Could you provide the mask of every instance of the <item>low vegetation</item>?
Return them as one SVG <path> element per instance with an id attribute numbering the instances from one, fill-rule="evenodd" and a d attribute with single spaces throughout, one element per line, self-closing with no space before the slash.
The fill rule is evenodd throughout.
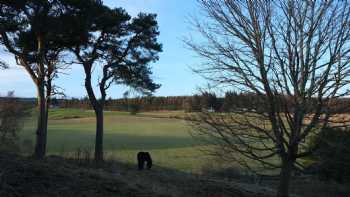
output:
<path id="1" fill-rule="evenodd" d="M 82 163 L 77 162 L 77 158 L 73 159 L 65 159 L 55 156 L 49 156 L 43 161 L 34 160 L 29 158 L 0 153 L 0 196 L 4 197 L 25 196 L 38 196 L 93 197 L 97 196 L 106 197 L 110 196 L 133 197 L 218 197 L 258 197 L 271 196 L 263 189 L 250 188 L 233 182 L 227 182 L 190 175 L 185 173 L 158 167 L 149 171 L 138 171 L 136 166 L 124 164 L 109 160 L 97 168 L 93 164 L 92 159 L 90 163 L 86 162 Z"/>
<path id="2" fill-rule="evenodd" d="M 350 133 L 349 129 L 327 128 L 321 132 L 319 136 L 315 136 L 312 142 L 311 147 L 316 150 L 311 157 L 313 162 L 308 169 L 310 173 L 316 174 L 321 180 L 328 181 L 335 181 L 339 183 L 350 183 Z"/>
<path id="3" fill-rule="evenodd" d="M 10 92 L 6 98 L 0 104 L 0 150 L 4 151 L 5 150 L 9 152 L 19 152 L 19 147 L 18 140 L 19 136 L 18 135 L 23 126 L 23 121 L 28 115 L 30 110 L 28 108 L 25 104 L 18 101 L 14 96 L 13 92 Z"/>

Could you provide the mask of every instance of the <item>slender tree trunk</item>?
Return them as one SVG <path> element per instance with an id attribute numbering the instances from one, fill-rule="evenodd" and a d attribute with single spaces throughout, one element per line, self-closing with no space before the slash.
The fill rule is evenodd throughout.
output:
<path id="1" fill-rule="evenodd" d="M 95 152 L 94 157 L 95 155 L 95 161 L 98 163 L 103 161 L 103 105 L 100 104 L 95 95 L 92 87 L 91 80 L 91 70 L 88 66 L 84 66 L 86 76 L 85 79 L 85 86 L 89 99 L 90 102 L 94 110 L 96 118 L 96 129 L 95 148 Z"/>
<path id="2" fill-rule="evenodd" d="M 49 112 L 51 101 L 52 82 L 53 81 L 49 80 L 47 81 L 46 94 L 44 94 L 45 110 L 45 115 L 44 119 L 45 123 L 44 127 L 45 131 L 43 139 L 44 139 L 44 153 L 43 157 L 45 156 L 46 152 L 47 137 L 48 125 L 48 118 Z"/>
<path id="3" fill-rule="evenodd" d="M 104 131 L 103 127 L 104 123 L 103 125 L 104 118 L 103 113 L 103 108 L 98 108 L 100 109 L 95 110 L 96 118 L 96 130 L 95 147 L 95 161 L 98 162 L 103 161 L 103 131 Z"/>
<path id="4" fill-rule="evenodd" d="M 46 152 L 47 131 L 47 117 L 48 119 L 47 112 L 47 101 L 45 97 L 45 90 L 44 85 L 45 84 L 42 83 L 38 84 L 38 95 L 37 102 L 39 114 L 38 118 L 36 136 L 36 143 L 34 155 L 36 159 L 41 159 L 45 156 Z"/>
<path id="5" fill-rule="evenodd" d="M 291 160 L 285 159 L 282 162 L 282 168 L 280 174 L 280 180 L 277 192 L 277 197 L 289 197 L 289 190 L 291 175 L 293 168 L 293 163 L 295 163 Z"/>

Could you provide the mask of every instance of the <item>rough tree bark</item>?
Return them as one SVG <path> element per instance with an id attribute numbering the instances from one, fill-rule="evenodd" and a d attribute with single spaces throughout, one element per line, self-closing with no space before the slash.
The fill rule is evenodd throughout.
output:
<path id="1" fill-rule="evenodd" d="M 52 80 L 54 76 L 54 65 L 50 64 L 48 66 L 46 80 L 42 81 L 43 80 L 38 80 L 36 84 L 37 86 L 37 108 L 39 113 L 37 125 L 36 138 L 36 143 L 34 153 L 35 158 L 40 159 L 44 158 L 46 154 L 47 135 L 48 125 L 48 118 L 51 101 L 51 97 L 53 92 L 52 81 Z"/>
<path id="2" fill-rule="evenodd" d="M 38 84 L 37 91 L 38 91 L 37 100 L 37 105 L 39 114 L 38 118 L 36 136 L 36 142 L 34 154 L 35 158 L 40 159 L 41 159 L 45 156 L 46 152 L 46 148 L 47 130 L 47 101 L 45 97 L 44 83 L 40 83 L 42 84 Z"/>
<path id="3" fill-rule="evenodd" d="M 98 161 L 103 161 L 103 134 L 104 130 L 103 125 L 104 125 L 103 120 L 104 122 L 103 108 L 100 106 L 96 111 L 95 109 L 96 121 L 96 131 L 95 148 L 95 159 L 98 163 Z"/>
<path id="4" fill-rule="evenodd" d="M 280 180 L 277 191 L 277 197 L 288 197 L 289 192 L 289 188 L 291 176 L 293 169 L 294 165 L 294 161 L 293 161 L 289 159 L 286 159 L 282 161 L 282 165 L 280 175 Z"/>
<path id="5" fill-rule="evenodd" d="M 96 119 L 96 127 L 95 148 L 95 162 L 99 162 L 103 161 L 103 134 L 104 130 L 103 126 L 104 120 L 103 111 L 104 107 L 102 99 L 98 101 L 95 95 L 94 91 L 92 87 L 91 75 L 91 71 L 92 65 L 86 64 L 84 65 L 85 75 L 85 86 L 89 99 L 91 105 L 94 111 Z"/>
<path id="6" fill-rule="evenodd" d="M 41 159 L 45 156 L 46 152 L 47 132 L 48 114 L 47 116 L 48 110 L 47 97 L 45 89 L 45 75 L 44 56 L 43 52 L 44 48 L 43 44 L 44 40 L 43 36 L 39 34 L 37 37 L 37 41 L 38 47 L 37 51 L 38 55 L 38 63 L 37 61 L 38 67 L 38 73 L 35 83 L 37 87 L 37 97 L 38 111 L 39 113 L 37 129 L 36 134 L 36 141 L 35 150 L 34 154 L 36 158 Z"/>

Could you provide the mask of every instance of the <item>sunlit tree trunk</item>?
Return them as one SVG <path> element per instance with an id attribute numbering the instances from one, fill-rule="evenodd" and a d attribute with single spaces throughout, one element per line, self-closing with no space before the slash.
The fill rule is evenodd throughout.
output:
<path id="1" fill-rule="evenodd" d="M 46 152 L 47 129 L 47 101 L 45 97 L 45 90 L 44 85 L 41 81 L 37 88 L 38 94 L 37 100 L 38 114 L 39 112 L 38 118 L 36 136 L 36 142 L 34 156 L 39 159 L 41 159 L 45 156 Z"/>

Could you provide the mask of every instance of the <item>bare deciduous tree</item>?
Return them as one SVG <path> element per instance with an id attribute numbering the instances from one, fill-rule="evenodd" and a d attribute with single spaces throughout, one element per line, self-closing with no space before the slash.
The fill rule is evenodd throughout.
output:
<path id="1" fill-rule="evenodd" d="M 349 123 L 345 120 L 337 118 L 338 112 L 332 108 L 337 102 L 338 98 L 349 95 L 347 87 L 349 82 L 350 42 L 350 7 L 348 1 L 288 1 L 230 0 L 199 0 L 207 20 L 201 21 L 197 19 L 193 20 L 194 26 L 202 36 L 201 43 L 191 39 L 185 41 L 189 47 L 207 62 L 194 70 L 217 85 L 230 86 L 243 92 L 253 93 L 260 98 L 253 109 L 237 109 L 232 113 L 227 114 L 201 113 L 191 118 L 196 134 L 216 145 L 216 154 L 236 161 L 240 164 L 252 170 L 256 169 L 256 161 L 260 166 L 270 169 L 279 169 L 280 182 L 278 187 L 277 196 L 284 197 L 289 195 L 289 185 L 292 172 L 296 167 L 300 167 L 300 160 L 311 152 L 305 144 L 309 137 L 316 134 L 326 126 L 339 126 Z"/>

